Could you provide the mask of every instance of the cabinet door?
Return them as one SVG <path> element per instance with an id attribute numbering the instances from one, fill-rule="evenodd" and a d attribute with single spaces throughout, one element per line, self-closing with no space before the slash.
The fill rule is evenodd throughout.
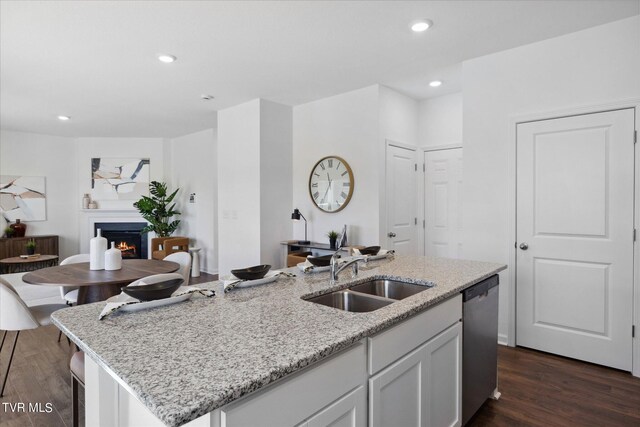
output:
<path id="1" fill-rule="evenodd" d="M 422 346 L 415 350 L 391 365 L 369 380 L 369 426 L 374 427 L 381 427 L 396 426 L 409 427 L 426 425 L 423 422 L 423 417 L 427 410 L 426 400 L 422 399 L 424 384 L 426 384 L 425 351 Z"/>
<path id="2" fill-rule="evenodd" d="M 366 409 L 367 401 L 364 387 L 360 386 L 355 390 L 330 405 L 309 419 L 304 425 L 308 427 L 362 427 L 366 426 Z"/>
<path id="3" fill-rule="evenodd" d="M 369 379 L 369 426 L 374 427 L 399 426 L 443 427 L 461 425 L 461 324 L 458 322 L 429 341 Z"/>
<path id="4" fill-rule="evenodd" d="M 426 383 L 423 389 L 423 398 L 428 406 L 425 425 L 431 427 L 457 426 L 461 425 L 461 371 L 462 367 L 461 349 L 462 327 L 460 321 L 428 342 L 424 345 L 425 357 Z"/>

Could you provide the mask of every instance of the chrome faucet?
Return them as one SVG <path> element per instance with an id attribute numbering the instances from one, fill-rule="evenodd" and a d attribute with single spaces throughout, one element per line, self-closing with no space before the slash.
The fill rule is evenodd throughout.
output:
<path id="1" fill-rule="evenodd" d="M 358 272 L 358 261 L 366 261 L 366 258 L 361 256 L 359 257 L 355 257 L 347 262 L 340 266 L 338 262 L 339 257 L 338 253 L 342 247 L 339 246 L 335 253 L 332 256 L 330 260 L 330 284 L 333 285 L 337 282 L 338 278 L 338 274 L 346 268 L 352 265 L 352 271 L 354 276 L 357 276 Z"/>

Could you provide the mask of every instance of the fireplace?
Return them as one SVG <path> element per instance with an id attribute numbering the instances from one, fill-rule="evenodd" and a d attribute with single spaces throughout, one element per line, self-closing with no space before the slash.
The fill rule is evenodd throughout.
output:
<path id="1" fill-rule="evenodd" d="M 96 222 L 94 225 L 94 231 L 101 229 L 102 236 L 106 238 L 108 243 L 108 247 L 111 248 L 111 242 L 115 242 L 115 247 L 121 250 L 123 259 L 146 259 L 148 252 L 148 242 L 147 233 L 141 234 L 141 230 L 148 224 L 145 222 Z"/>

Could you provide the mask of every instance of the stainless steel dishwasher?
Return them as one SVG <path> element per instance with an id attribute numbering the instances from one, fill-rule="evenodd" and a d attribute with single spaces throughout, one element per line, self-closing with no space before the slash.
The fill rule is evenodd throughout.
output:
<path id="1" fill-rule="evenodd" d="M 463 291 L 463 350 L 462 425 L 466 424 L 489 397 L 496 397 L 493 392 L 497 392 L 497 343 L 498 321 L 498 290 L 499 278 L 497 274 Z"/>

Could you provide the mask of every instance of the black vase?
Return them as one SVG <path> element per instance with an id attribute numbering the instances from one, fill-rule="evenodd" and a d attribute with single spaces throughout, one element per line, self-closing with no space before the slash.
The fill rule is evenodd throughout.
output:
<path id="1" fill-rule="evenodd" d="M 35 254 L 35 248 L 33 247 L 28 247 L 26 248 L 27 252 L 27 255 L 31 255 Z"/>
<path id="2" fill-rule="evenodd" d="M 337 243 L 337 238 L 330 238 L 330 248 L 333 249 L 337 249 L 336 245 Z"/>

